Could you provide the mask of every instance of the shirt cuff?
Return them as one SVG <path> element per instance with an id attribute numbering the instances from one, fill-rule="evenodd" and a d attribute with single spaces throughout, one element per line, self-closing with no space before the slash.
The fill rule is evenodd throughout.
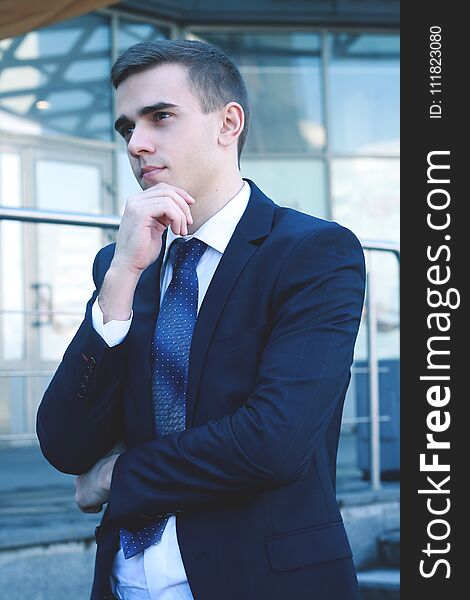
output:
<path id="1" fill-rule="evenodd" d="M 107 344 L 110 347 L 116 346 L 124 340 L 130 328 L 133 316 L 133 312 L 131 309 L 131 317 L 126 321 L 116 320 L 112 320 L 104 324 L 103 319 L 103 315 L 97 299 L 96 299 L 92 307 L 92 320 L 93 326 L 96 331 L 103 339 Z"/>

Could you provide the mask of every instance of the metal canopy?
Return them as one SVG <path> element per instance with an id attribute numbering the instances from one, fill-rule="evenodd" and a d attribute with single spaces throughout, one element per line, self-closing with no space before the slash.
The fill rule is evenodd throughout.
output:
<path id="1" fill-rule="evenodd" d="M 172 20 L 182 26 L 190 24 L 205 24 L 224 25 L 237 24 L 256 25 L 285 24 L 308 27 L 321 25 L 330 26 L 364 25 L 397 28 L 399 24 L 399 0 L 239 0 L 235 1 L 221 0 L 124 0 L 119 3 L 118 8 L 140 15 Z"/>
<path id="2" fill-rule="evenodd" d="M 23 33 L 90 12 L 99 8 L 115 4 L 117 0 L 43 0 L 36 2 L 29 0 L 0 0 L 0 39 L 17 36 Z"/>

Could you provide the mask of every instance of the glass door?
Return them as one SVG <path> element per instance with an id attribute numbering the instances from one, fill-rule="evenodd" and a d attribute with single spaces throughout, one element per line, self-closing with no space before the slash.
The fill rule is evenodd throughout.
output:
<path id="1" fill-rule="evenodd" d="M 66 348 L 82 320 L 86 302 L 93 289 L 91 271 L 94 255 L 108 239 L 101 228 L 37 223 L 24 223 L 4 220 L 0 224 L 0 257 L 2 270 L 0 276 L 0 364 L 2 373 L 0 379 L 0 440 L 35 439 L 35 414 L 44 391 Z M 0 203 L 34 208 L 39 210 L 95 214 L 112 213 L 111 178 L 111 151 L 62 148 L 56 146 L 52 148 L 26 148 L 21 152 L 0 154 L 9 189 L 1 190 Z M 21 182 L 27 180 L 28 194 L 21 189 Z"/>

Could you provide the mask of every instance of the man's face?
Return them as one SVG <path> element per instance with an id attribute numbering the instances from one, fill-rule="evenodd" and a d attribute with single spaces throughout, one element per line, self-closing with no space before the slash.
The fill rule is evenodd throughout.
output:
<path id="1" fill-rule="evenodd" d="M 217 151 L 218 127 L 220 116 L 217 112 L 206 115 L 202 113 L 199 101 L 190 88 L 186 80 L 187 68 L 174 64 L 163 64 L 130 76 L 121 83 L 117 89 L 116 96 L 118 118 L 115 125 L 117 130 L 126 141 L 129 159 L 135 176 L 142 188 L 146 189 L 160 182 L 165 182 L 182 188 L 195 197 L 210 184 L 212 178 L 217 171 Z"/>

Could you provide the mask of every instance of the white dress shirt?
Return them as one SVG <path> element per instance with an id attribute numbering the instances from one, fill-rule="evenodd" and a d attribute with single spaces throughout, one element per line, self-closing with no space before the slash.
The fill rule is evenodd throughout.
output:
<path id="1" fill-rule="evenodd" d="M 125 600 L 193 600 L 178 545 L 176 530 L 176 516 L 171 516 L 165 528 L 161 542 L 126 560 L 121 549 L 117 554 L 114 562 L 111 579 L 114 595 Z M 182 237 L 186 240 L 195 237 L 208 245 L 196 268 L 199 283 L 198 302 L 198 312 L 215 271 L 235 229 L 247 206 L 251 191 L 249 184 L 245 181 L 240 191 L 227 204 L 200 227 L 193 235 L 183 236 L 176 235 L 168 228 L 160 280 L 160 303 L 172 277 L 172 266 L 168 258 L 169 247 L 175 238 Z M 101 310 L 96 300 L 92 308 L 93 326 L 110 347 L 118 344 L 123 341 L 130 329 L 133 313 L 128 321 L 110 321 L 104 324 Z"/>

